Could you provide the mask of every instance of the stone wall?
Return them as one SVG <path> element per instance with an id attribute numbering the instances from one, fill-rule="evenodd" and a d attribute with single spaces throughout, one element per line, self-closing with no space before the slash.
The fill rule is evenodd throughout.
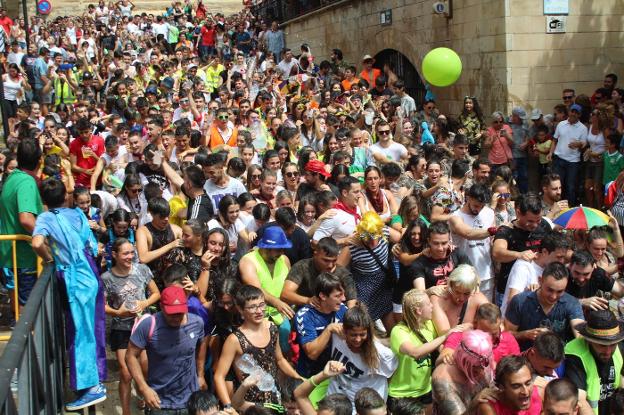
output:
<path id="1" fill-rule="evenodd" d="M 479 96 L 485 114 L 499 108 L 508 111 L 515 105 L 523 105 L 529 109 L 537 106 L 548 112 L 559 102 L 564 85 L 589 94 L 600 85 L 604 73 L 615 72 L 624 76 L 622 49 L 624 37 L 620 30 L 624 21 L 624 2 L 616 0 L 571 0 L 566 34 L 546 34 L 542 0 L 453 0 L 453 17 L 450 19 L 432 12 L 433 0 L 347 0 L 319 12 L 288 22 L 286 28 L 288 46 L 297 50 L 302 42 L 309 42 L 317 62 L 328 57 L 330 50 L 335 47 L 342 49 L 348 62 L 358 63 L 364 54 L 374 55 L 383 49 L 392 48 L 404 54 L 419 71 L 425 53 L 434 47 L 445 46 L 454 49 L 461 56 L 464 68 L 461 78 L 452 87 L 432 89 L 442 110 L 458 114 L 464 95 Z M 380 26 L 379 15 L 381 10 L 392 8 L 392 26 Z"/>

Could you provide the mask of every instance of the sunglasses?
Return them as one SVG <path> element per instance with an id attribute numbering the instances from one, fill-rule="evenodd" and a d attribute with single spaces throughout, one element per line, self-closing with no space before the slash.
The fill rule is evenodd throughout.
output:
<path id="1" fill-rule="evenodd" d="M 187 99 L 183 99 L 178 101 L 181 103 L 187 103 L 190 101 Z"/>
<path id="2" fill-rule="evenodd" d="M 565 100 L 570 100 L 574 98 L 574 96 L 572 95 L 568 96 L 564 96 L 562 97 L 564 101 Z"/>
<path id="3" fill-rule="evenodd" d="M 378 134 L 383 135 L 388 135 L 390 134 L 390 130 L 380 130 L 379 129 Z"/>
<path id="4" fill-rule="evenodd" d="M 141 188 L 137 188 L 131 189 L 133 188 L 128 188 L 127 191 L 133 193 L 138 193 L 142 192 L 143 189 Z"/>
<path id="5" fill-rule="evenodd" d="M 507 199 L 511 197 L 511 194 L 509 193 L 501 193 L 503 194 L 499 194 L 498 198 L 503 199 Z"/>
<path id="6" fill-rule="evenodd" d="M 286 172 L 285 175 L 290 178 L 297 177 L 299 176 L 299 172 Z"/>
<path id="7" fill-rule="evenodd" d="M 227 115 L 219 115 L 217 118 L 221 120 L 226 120 L 230 117 Z"/>
<path id="8" fill-rule="evenodd" d="M 251 178 L 254 179 L 260 179 L 261 175 L 259 174 L 255 175 L 251 175 Z"/>

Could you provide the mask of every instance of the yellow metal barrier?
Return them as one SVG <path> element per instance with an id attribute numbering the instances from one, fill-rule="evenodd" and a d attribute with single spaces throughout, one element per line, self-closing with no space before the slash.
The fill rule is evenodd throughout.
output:
<path id="1" fill-rule="evenodd" d="M 13 292 L 15 320 L 19 320 L 19 308 L 18 285 L 18 265 L 16 247 L 17 247 L 16 242 L 21 241 L 32 242 L 32 237 L 28 235 L 23 235 L 15 234 L 13 235 L 0 235 L 0 241 L 12 241 L 12 259 L 13 267 L 12 265 L 14 284 L 14 292 Z M 42 267 L 42 262 L 40 257 L 37 257 L 37 276 L 41 275 Z M 0 341 L 7 341 L 11 336 L 0 336 Z"/>

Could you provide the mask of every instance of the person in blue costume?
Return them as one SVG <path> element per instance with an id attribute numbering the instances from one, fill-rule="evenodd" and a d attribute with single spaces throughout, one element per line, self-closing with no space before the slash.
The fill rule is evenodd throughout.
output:
<path id="1" fill-rule="evenodd" d="M 33 233 L 32 248 L 47 263 L 53 262 L 62 288 L 62 297 L 65 303 L 67 351 L 70 371 L 70 386 L 77 394 L 77 399 L 66 405 L 66 411 L 76 411 L 103 401 L 106 397 L 106 390 L 102 384 L 106 377 L 105 328 L 105 320 L 103 287 L 94 259 L 97 254 L 97 243 L 91 230 L 86 215 L 79 209 L 64 208 L 66 191 L 64 184 L 56 178 L 48 178 L 41 184 L 41 194 L 48 211 L 38 216 Z"/>

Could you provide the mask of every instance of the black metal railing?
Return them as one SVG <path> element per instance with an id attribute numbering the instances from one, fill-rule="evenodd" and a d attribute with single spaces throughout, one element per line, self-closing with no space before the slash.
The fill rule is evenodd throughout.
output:
<path id="1" fill-rule="evenodd" d="M 268 22 L 276 20 L 282 23 L 307 14 L 332 4 L 337 3 L 344 0 L 260 0 L 254 2 L 251 6 L 252 13 L 257 16 Z"/>
<path id="2" fill-rule="evenodd" d="M 59 285 L 52 266 L 47 266 L 43 271 L 35 285 L 0 359 L 0 415 L 13 415 L 56 414 L 63 412 L 64 360 L 65 341 L 63 326 L 63 308 L 60 300 Z"/>

